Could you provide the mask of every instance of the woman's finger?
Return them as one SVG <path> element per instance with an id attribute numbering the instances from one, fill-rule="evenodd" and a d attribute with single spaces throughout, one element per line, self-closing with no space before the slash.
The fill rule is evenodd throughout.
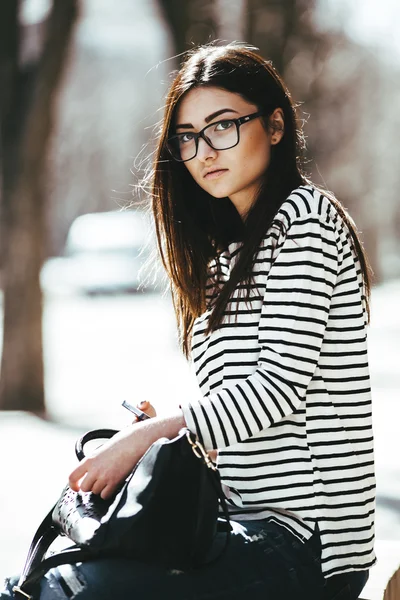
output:
<path id="1" fill-rule="evenodd" d="M 149 401 L 145 400 L 143 400 L 137 405 L 139 409 L 146 413 L 147 415 L 151 417 L 155 417 L 157 414 L 155 409 Z"/>
<path id="2" fill-rule="evenodd" d="M 153 417 L 157 416 L 156 410 L 154 408 L 149 401 L 145 400 L 143 400 L 136 405 L 138 409 L 146 413 L 149 417 Z M 141 421 L 141 419 L 135 415 L 132 422 L 133 424 L 137 423 Z"/>
<path id="3" fill-rule="evenodd" d="M 116 486 L 114 485 L 108 485 L 104 487 L 105 488 L 101 491 L 100 495 L 102 499 L 107 500 L 107 499 L 112 497 L 116 489 Z"/>
<path id="4" fill-rule="evenodd" d="M 91 489 L 92 492 L 97 495 L 100 495 L 105 486 L 104 482 L 100 480 L 96 480 Z"/>
<path id="5" fill-rule="evenodd" d="M 79 487 L 82 492 L 88 492 L 93 490 L 93 487 L 97 480 L 95 476 L 93 475 L 89 475 L 89 473 L 87 473 L 84 477 L 80 483 Z"/>
<path id="6" fill-rule="evenodd" d="M 79 491 L 79 487 L 78 483 L 83 477 L 87 472 L 87 468 L 86 461 L 82 461 L 74 471 L 70 474 L 69 479 L 69 485 L 73 491 Z"/>

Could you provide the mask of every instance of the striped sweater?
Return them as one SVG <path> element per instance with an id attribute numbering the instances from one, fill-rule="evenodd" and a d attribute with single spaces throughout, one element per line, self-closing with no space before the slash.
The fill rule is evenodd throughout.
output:
<path id="1" fill-rule="evenodd" d="M 374 530 L 375 486 L 370 384 L 367 352 L 365 303 L 360 265 L 354 251 L 349 231 L 329 199 L 308 184 L 294 190 L 282 205 L 260 246 L 254 263 L 250 302 L 245 303 L 240 284 L 229 300 L 222 325 L 208 336 L 205 331 L 215 293 L 215 279 L 221 284 L 227 280 L 241 249 L 241 242 L 233 242 L 210 267 L 206 312 L 196 319 L 192 341 L 192 360 L 201 394 L 181 406 L 186 423 L 208 450 L 218 449 L 217 463 L 233 519 L 272 519 L 303 540 L 311 537 L 317 521 L 322 543 L 322 569 L 325 577 L 354 570 L 368 569 L 375 561 L 373 546 Z"/>

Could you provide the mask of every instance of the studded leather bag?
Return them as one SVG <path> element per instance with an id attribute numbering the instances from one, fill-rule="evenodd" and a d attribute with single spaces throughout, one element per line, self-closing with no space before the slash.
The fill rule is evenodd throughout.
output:
<path id="1" fill-rule="evenodd" d="M 218 560 L 229 544 L 230 528 L 229 516 L 217 469 L 204 449 L 188 428 L 183 428 L 175 439 L 160 438 L 150 447 L 121 486 L 114 498 L 106 501 L 91 492 L 75 492 L 68 485 L 63 491 L 59 499 L 39 527 L 32 542 L 24 568 L 17 586 L 13 590 L 17 598 L 34 599 L 41 577 L 50 569 L 61 564 L 81 562 L 106 557 L 125 557 L 184 570 L 200 568 Z M 112 430 L 93 430 L 84 435 L 76 442 L 76 454 L 81 461 L 84 457 L 84 446 L 89 440 L 112 437 L 118 431 Z M 227 532 L 225 546 L 217 557 L 211 557 L 210 552 L 217 529 L 218 520 L 223 521 L 222 529 Z M 59 535 L 66 536 L 73 542 L 74 546 L 46 557 L 46 553 L 53 542 Z M 218 519 L 220 512 L 219 505 L 222 510 L 223 518 Z"/>

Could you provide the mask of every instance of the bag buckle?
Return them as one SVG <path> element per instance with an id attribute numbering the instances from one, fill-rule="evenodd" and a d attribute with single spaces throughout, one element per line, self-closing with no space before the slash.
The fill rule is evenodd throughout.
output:
<path id="1" fill-rule="evenodd" d="M 214 471 L 218 471 L 215 465 L 212 461 L 210 457 L 200 442 L 197 440 L 194 442 L 191 437 L 191 432 L 187 430 L 186 435 L 188 440 L 196 457 L 203 459 L 207 467 Z"/>
<path id="2" fill-rule="evenodd" d="M 25 592 L 17 585 L 18 586 L 13 586 L 12 590 L 13 592 L 21 594 L 23 597 L 28 599 L 29 600 L 33 600 L 33 596 L 30 595 Z"/>

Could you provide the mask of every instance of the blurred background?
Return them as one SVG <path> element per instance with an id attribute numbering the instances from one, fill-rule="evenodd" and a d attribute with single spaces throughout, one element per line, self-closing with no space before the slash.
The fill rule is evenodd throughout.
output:
<path id="1" fill-rule="evenodd" d="M 2 0 L 0 4 L 0 111 L 1 135 L 0 271 L 2 334 L 0 397 L 0 577 L 20 571 L 33 531 L 58 497 L 75 462 L 73 444 L 84 430 L 98 426 L 124 427 L 131 418 L 121 406 L 122 399 L 135 403 L 146 397 L 162 412 L 188 395 L 197 393 L 193 376 L 178 347 L 173 312 L 168 294 L 163 293 L 162 272 L 151 273 L 140 287 L 141 266 L 155 244 L 138 185 L 153 149 L 154 127 L 161 118 L 166 91 L 183 52 L 194 45 L 216 39 L 227 42 L 237 40 L 255 44 L 283 76 L 303 118 L 308 150 L 307 170 L 313 180 L 334 191 L 358 224 L 375 274 L 369 340 L 374 407 L 378 492 L 376 534 L 381 539 L 400 539 L 400 475 L 397 425 L 400 421 L 400 204 L 398 195 L 400 151 L 398 142 L 400 115 L 400 4 L 392 0 L 217 0 L 80 0 Z"/>

